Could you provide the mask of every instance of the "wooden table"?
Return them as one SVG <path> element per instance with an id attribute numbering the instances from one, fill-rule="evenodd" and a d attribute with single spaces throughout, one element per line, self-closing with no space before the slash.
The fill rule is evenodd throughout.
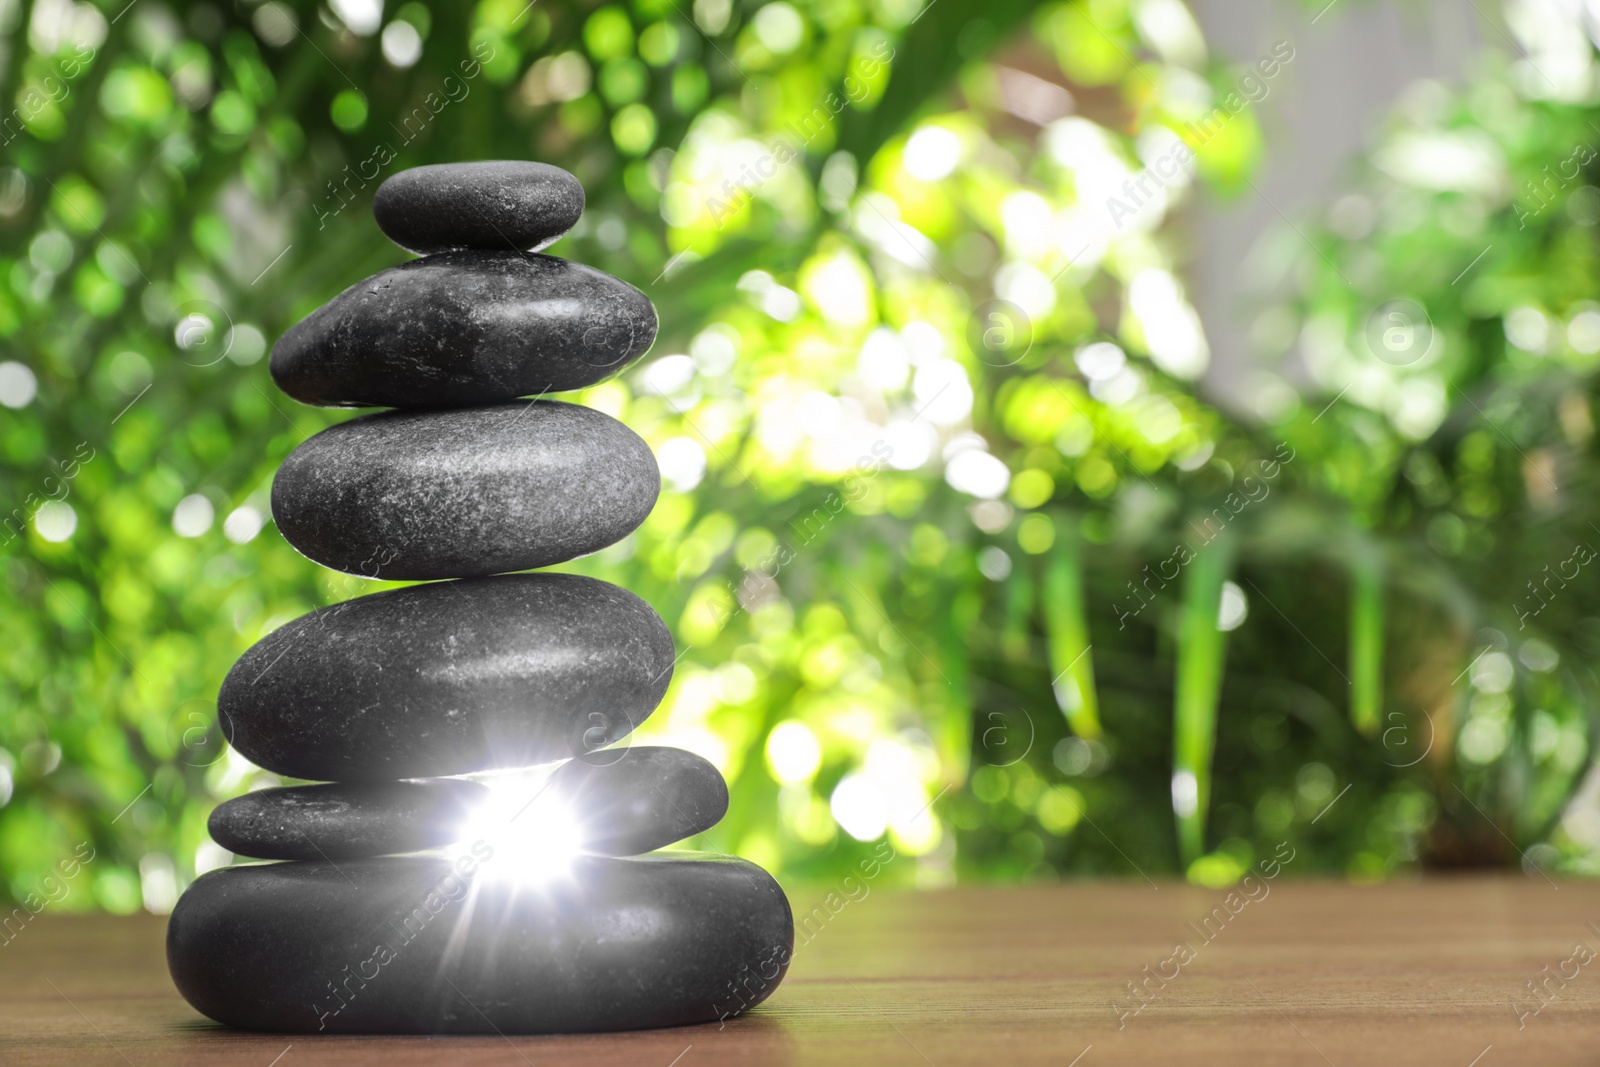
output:
<path id="1" fill-rule="evenodd" d="M 40 916 L 0 950 L 0 1064 L 231 1065 L 293 1067 L 302 1064 L 609 1064 L 651 1067 L 703 1067 L 711 1064 L 796 1065 L 1115 1064 L 1367 1064 L 1487 1067 L 1600 1063 L 1600 884 L 1501 876 L 1364 887 L 1280 880 L 1230 912 L 1225 892 L 1171 884 L 1072 883 L 1024 888 L 969 888 L 917 894 L 876 890 L 827 917 L 799 947 L 788 979 L 763 1009 L 727 1024 L 604 1036 L 408 1039 L 261 1035 L 228 1031 L 207 1022 L 179 999 L 165 972 L 162 919 Z M 798 914 L 824 902 L 825 890 L 791 894 Z M 1144 982 L 1147 991 L 1136 1001 L 1129 982 Z M 1544 982 L 1541 998 L 1526 985 Z M 1187 942 L 1192 958 L 1173 952 Z"/>

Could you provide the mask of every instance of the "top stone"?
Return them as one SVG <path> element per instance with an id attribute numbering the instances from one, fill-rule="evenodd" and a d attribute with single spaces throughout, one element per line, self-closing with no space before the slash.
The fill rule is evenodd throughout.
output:
<path id="1" fill-rule="evenodd" d="M 373 210 L 380 229 L 398 245 L 421 255 L 463 249 L 536 251 L 554 242 L 576 223 L 585 205 L 584 191 L 577 178 L 560 168 L 530 161 L 485 161 L 421 166 L 395 174 L 380 185 L 374 197 Z"/>

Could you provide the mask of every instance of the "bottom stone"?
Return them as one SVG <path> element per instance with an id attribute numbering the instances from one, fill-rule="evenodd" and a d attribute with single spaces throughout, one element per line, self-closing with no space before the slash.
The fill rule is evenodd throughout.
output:
<path id="1" fill-rule="evenodd" d="M 554 1033 L 652 1028 L 726 1019 L 762 1002 L 782 981 L 792 952 L 794 923 L 785 894 L 765 870 L 735 857 L 665 852 L 639 858 L 577 857 L 564 870 L 526 877 L 481 841 L 460 857 L 385 857 L 338 863 L 292 862 L 226 868 L 203 875 L 181 897 L 168 925 L 168 962 L 175 984 L 190 1004 L 214 1020 L 240 1028 L 311 1033 Z"/>

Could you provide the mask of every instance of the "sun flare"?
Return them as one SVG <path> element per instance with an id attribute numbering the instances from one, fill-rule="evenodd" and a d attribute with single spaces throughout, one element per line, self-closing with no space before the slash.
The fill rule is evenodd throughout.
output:
<path id="1" fill-rule="evenodd" d="M 485 842 L 492 850 L 492 858 L 485 862 L 485 871 L 493 877 L 540 883 L 567 873 L 582 846 L 578 823 L 565 801 L 548 788 L 548 772 L 517 772 L 483 779 L 490 792 L 489 798 L 470 816 L 463 829 L 462 843 Z"/>

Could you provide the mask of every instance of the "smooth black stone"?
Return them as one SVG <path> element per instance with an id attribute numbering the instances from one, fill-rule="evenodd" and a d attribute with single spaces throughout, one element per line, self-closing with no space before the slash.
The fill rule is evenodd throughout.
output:
<path id="1" fill-rule="evenodd" d="M 578 836 L 584 850 L 621 857 L 646 853 L 704 831 L 717 824 L 726 813 L 729 799 L 726 783 L 714 765 L 694 753 L 670 747 L 636 746 L 628 748 L 602 751 L 566 762 L 552 774 L 547 787 L 578 823 Z"/>
<path id="2" fill-rule="evenodd" d="M 547 566 L 594 552 L 628 535 L 646 519 L 660 491 L 660 475 L 652 451 L 631 429 L 599 411 L 559 402 L 537 401 L 472 410 L 382 413 L 357 418 L 320 432 L 297 448 L 280 467 L 272 488 L 272 511 L 280 532 L 299 551 L 324 566 L 371 577 L 403 581 L 476 576 Z"/>
<path id="3" fill-rule="evenodd" d="M 207 824 L 213 840 L 235 854 L 265 859 L 335 861 L 437 848 L 459 840 L 470 817 L 491 796 L 487 786 L 458 778 L 405 781 L 323 784 L 259 790 L 224 802 L 214 809 Z"/>
<path id="4" fill-rule="evenodd" d="M 422 254 L 462 248 L 534 250 L 552 243 L 576 223 L 586 205 L 583 187 L 576 177 L 557 167 L 532 161 L 481 161 L 420 166 L 399 172 L 382 183 L 374 195 L 373 212 L 379 228 L 400 247 Z"/>
<path id="5" fill-rule="evenodd" d="M 340 781 L 433 777 L 533 765 L 599 749 L 625 736 L 655 709 L 673 676 L 674 642 L 651 606 L 627 590 L 592 578 L 560 574 L 528 574 L 420 585 L 361 597 L 312 612 L 267 635 L 240 658 L 223 683 L 218 702 L 222 733 L 240 754 L 273 772 L 302 779 Z"/>
<path id="6" fill-rule="evenodd" d="M 214 1020 L 241 1028 L 303 1033 L 534 1033 L 624 1030 L 716 1021 L 760 1003 L 782 982 L 793 947 L 793 920 L 787 900 L 771 875 L 744 860 L 680 852 L 638 858 L 580 857 L 568 873 L 533 883 L 505 877 L 511 862 L 479 844 L 484 863 L 417 857 L 245 866 L 214 871 L 197 879 L 179 901 L 168 923 L 168 962 L 174 982 L 191 1005 Z"/>
<path id="7" fill-rule="evenodd" d="M 268 365 L 279 388 L 299 401 L 323 406 L 466 407 L 585 387 L 617 373 L 642 356 L 656 338 L 657 319 L 653 305 L 641 291 L 598 270 L 551 256 L 511 252 L 456 252 L 431 256 L 387 269 L 351 287 L 287 331 L 274 346 Z"/>

